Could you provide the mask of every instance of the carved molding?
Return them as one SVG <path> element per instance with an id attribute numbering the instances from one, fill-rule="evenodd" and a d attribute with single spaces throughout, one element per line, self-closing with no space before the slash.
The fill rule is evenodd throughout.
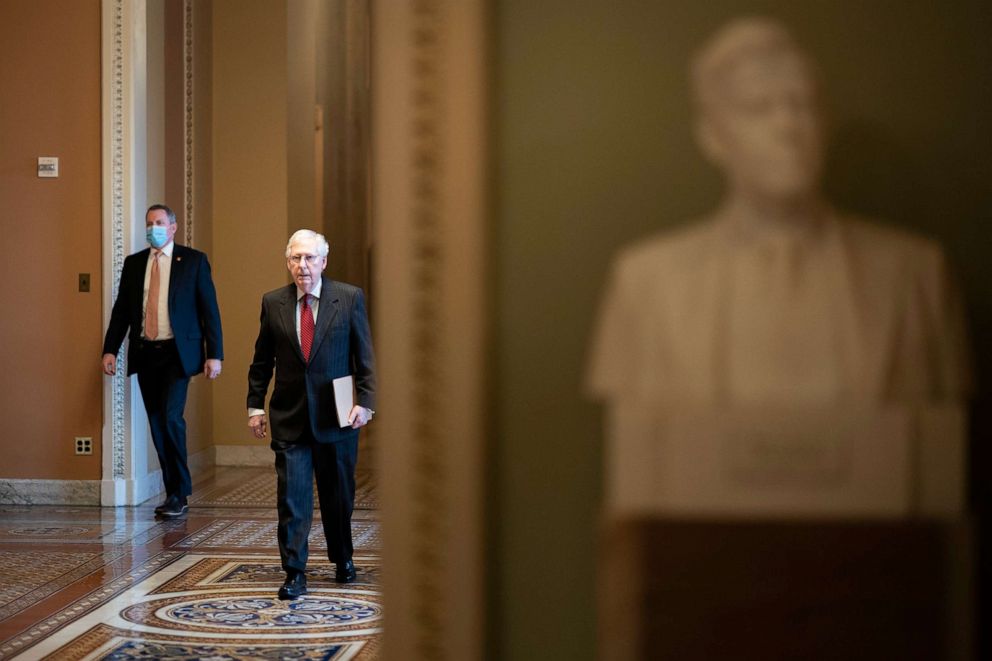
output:
<path id="1" fill-rule="evenodd" d="M 185 242 L 191 248 L 194 244 L 194 85 L 194 23 L 193 0 L 184 0 L 183 7 L 183 69 L 184 91 L 184 194 L 185 216 Z"/>
<path id="2" fill-rule="evenodd" d="M 382 487 L 384 546 L 384 594 L 391 617 L 384 634 L 384 659 L 437 660 L 479 658 L 484 652 L 484 495 L 486 308 L 486 151 L 485 94 L 486 10 L 482 0 L 411 0 L 377 4 L 373 13 L 373 151 L 375 330 L 379 361 L 381 423 L 376 432 L 389 447 L 377 455 Z"/>
<path id="3" fill-rule="evenodd" d="M 411 338 L 410 372 L 419 376 L 411 384 L 412 411 L 409 440 L 413 464 L 409 491 L 413 518 L 419 523 L 411 554 L 418 559 L 412 594 L 418 658 L 444 659 L 444 628 L 448 606 L 436 587 L 448 580 L 445 574 L 446 543 L 450 536 L 447 524 L 451 502 L 446 496 L 450 489 L 442 426 L 437 424 L 436 412 L 445 408 L 442 396 L 442 337 L 437 328 L 444 299 L 442 288 L 446 252 L 441 231 L 443 168 L 442 104 L 443 8 L 437 0 L 416 0 L 413 4 L 410 40 L 411 45 L 412 107 L 410 168 L 412 256 L 410 274 L 412 289 L 409 330 Z"/>
<path id="4" fill-rule="evenodd" d="M 124 77 L 125 49 L 123 0 L 113 0 L 111 84 L 111 177 L 112 271 L 113 275 L 112 300 L 116 300 L 118 294 L 120 275 L 126 254 L 124 243 L 125 204 L 124 183 L 125 172 L 124 157 L 125 125 Z M 125 421 L 126 373 L 126 356 L 123 346 L 118 353 L 118 369 L 112 380 L 112 479 L 124 479 L 126 475 Z"/>

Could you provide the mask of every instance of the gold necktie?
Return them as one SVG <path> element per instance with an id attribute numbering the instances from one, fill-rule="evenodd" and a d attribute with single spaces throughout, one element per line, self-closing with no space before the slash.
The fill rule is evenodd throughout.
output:
<path id="1" fill-rule="evenodd" d="M 159 257 L 162 251 L 155 250 L 152 263 L 146 308 L 145 323 L 145 338 L 151 340 L 155 340 L 158 335 L 158 312 L 160 281 L 159 262 Z"/>

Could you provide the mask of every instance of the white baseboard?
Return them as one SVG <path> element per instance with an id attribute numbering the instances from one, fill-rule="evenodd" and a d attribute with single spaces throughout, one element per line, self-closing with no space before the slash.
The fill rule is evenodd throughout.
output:
<path id="1" fill-rule="evenodd" d="M 269 446 L 265 445 L 215 445 L 215 466 L 273 466 L 274 456 Z"/>
<path id="2" fill-rule="evenodd" d="M 89 505 L 124 506 L 140 504 L 163 493 L 161 470 L 157 470 L 131 480 L 55 480 L 33 479 L 0 479 L 0 504 L 41 505 Z M 209 447 L 188 457 L 188 463 L 194 484 L 212 475 L 215 464 L 215 447 Z"/>
<path id="3" fill-rule="evenodd" d="M 101 480 L 101 500 L 98 504 L 108 507 L 131 506 L 140 504 L 161 492 L 161 471 L 154 471 L 147 475 L 132 479 Z"/>

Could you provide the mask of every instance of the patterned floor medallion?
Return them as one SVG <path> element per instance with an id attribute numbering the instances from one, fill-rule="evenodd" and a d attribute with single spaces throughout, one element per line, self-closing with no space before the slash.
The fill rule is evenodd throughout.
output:
<path id="1" fill-rule="evenodd" d="M 56 542 L 62 544 L 124 544 L 150 531 L 157 526 L 155 521 L 125 521 L 105 520 L 94 514 L 101 508 L 90 508 L 90 512 L 71 518 L 61 516 L 43 521 L 13 521 L 5 517 L 0 523 L 0 542 L 9 543 L 32 544 Z"/>
<path id="2" fill-rule="evenodd" d="M 328 659 L 373 658 L 382 618 L 380 594 L 375 585 L 359 583 L 341 586 L 322 578 L 333 570 L 325 563 L 310 562 L 313 567 L 324 565 L 309 582 L 309 593 L 296 601 L 279 601 L 275 594 L 281 582 L 278 558 L 264 557 L 246 559 L 208 554 L 189 553 L 164 566 L 63 627 L 59 635 L 45 638 L 25 650 L 22 658 L 80 659 L 89 658 L 161 658 L 180 659 L 195 658 L 230 659 L 253 658 L 324 658 Z M 363 567 L 378 566 L 378 557 L 356 556 L 356 564 Z M 278 656 L 289 650 L 301 649 L 305 645 L 304 656 Z"/>
<path id="3" fill-rule="evenodd" d="M 249 592 L 201 597 L 186 596 L 155 600 L 129 607 L 120 613 L 123 619 L 133 623 L 154 626 L 162 629 L 193 630 L 212 633 L 226 632 L 248 634 L 275 632 L 299 634 L 317 632 L 327 633 L 337 629 L 357 630 L 361 633 L 375 633 L 372 628 L 381 617 L 380 609 L 375 602 L 356 597 L 371 596 L 367 593 L 323 594 L 314 591 L 292 602 L 280 602 L 271 589 L 264 592 Z"/>
<path id="4" fill-rule="evenodd" d="M 129 638 L 129 633 L 112 627 L 98 626 L 77 643 L 59 651 L 69 658 L 80 658 L 79 654 L 85 650 L 88 657 L 96 659 L 110 659 L 114 661 L 126 661 L 141 659 L 201 659 L 213 661 L 226 661 L 230 659 L 249 659 L 261 661 L 281 661 L 285 659 L 336 661 L 368 657 L 364 655 L 357 657 L 363 646 L 359 643 L 344 643 L 313 645 L 255 645 L 232 642 L 206 643 L 199 644 L 167 639 L 158 640 Z"/>
<path id="5" fill-rule="evenodd" d="M 382 621 L 381 596 L 379 590 L 379 525 L 373 509 L 357 510 L 353 526 L 357 582 L 341 586 L 334 581 L 334 566 L 328 562 L 319 518 L 315 521 L 311 535 L 307 594 L 295 601 L 279 601 L 275 595 L 284 578 L 277 552 L 274 501 L 264 511 L 233 506 L 194 506 L 183 520 L 163 521 L 153 516 L 154 502 L 137 508 L 79 508 L 73 511 L 39 507 L 0 508 L 0 659 L 80 660 L 101 659 L 237 660 L 318 659 L 363 661 L 377 658 Z M 232 498 L 260 504 L 267 495 L 264 477 L 256 468 L 225 472 L 221 481 L 197 486 L 215 501 L 230 484 L 255 484 L 263 493 L 242 490 Z"/>
<path id="6" fill-rule="evenodd" d="M 117 661 L 198 659 L 214 661 L 241 660 L 273 661 L 294 660 L 344 661 L 359 658 L 370 658 L 365 654 L 359 655 L 363 650 L 362 643 L 272 645 L 250 644 L 246 645 L 226 642 L 197 644 L 179 639 L 135 639 L 126 631 L 100 625 L 73 644 L 58 652 L 69 658 L 83 658 L 83 654 L 91 658 Z"/>

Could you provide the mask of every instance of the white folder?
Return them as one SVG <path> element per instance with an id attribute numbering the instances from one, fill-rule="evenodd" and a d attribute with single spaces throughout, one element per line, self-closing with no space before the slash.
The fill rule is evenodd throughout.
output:
<path id="1" fill-rule="evenodd" d="M 340 427 L 350 427 L 349 416 L 354 404 L 354 381 L 353 376 L 349 375 L 344 377 L 340 377 L 333 380 L 334 395 L 338 421 Z"/>

